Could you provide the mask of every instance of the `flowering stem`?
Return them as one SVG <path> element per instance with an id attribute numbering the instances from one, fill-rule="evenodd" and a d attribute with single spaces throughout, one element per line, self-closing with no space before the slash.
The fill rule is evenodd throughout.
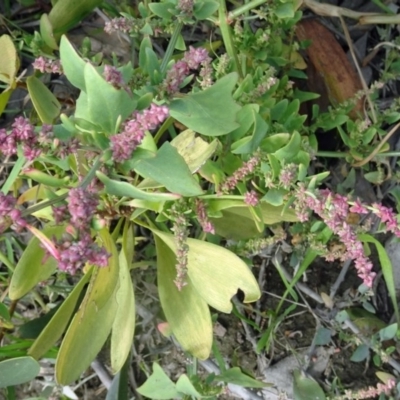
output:
<path id="1" fill-rule="evenodd" d="M 162 74 L 165 74 L 167 67 L 168 64 L 171 58 L 181 31 L 183 27 L 183 23 L 182 22 L 178 22 L 170 39 L 164 56 L 161 65 L 160 69 Z"/>
<path id="2" fill-rule="evenodd" d="M 233 40 L 230 27 L 228 23 L 227 12 L 225 0 L 219 0 L 220 7 L 219 8 L 219 24 L 221 31 L 222 38 L 228 55 L 234 62 L 236 71 L 239 75 L 241 79 L 243 79 L 243 75 L 239 61 L 234 47 Z"/>

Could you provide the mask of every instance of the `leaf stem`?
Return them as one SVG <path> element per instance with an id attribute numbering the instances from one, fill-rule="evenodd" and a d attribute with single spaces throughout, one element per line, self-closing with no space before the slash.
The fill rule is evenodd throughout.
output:
<path id="1" fill-rule="evenodd" d="M 160 69 L 162 74 L 166 73 L 167 66 L 171 58 L 181 31 L 183 27 L 183 22 L 178 22 L 175 27 L 174 31 L 170 39 L 169 43 L 162 61 Z"/>
<path id="2" fill-rule="evenodd" d="M 234 61 L 235 70 L 239 75 L 241 79 L 243 79 L 243 75 L 242 71 L 236 51 L 234 46 L 231 29 L 228 22 L 226 5 L 225 0 L 219 0 L 220 7 L 219 8 L 219 25 L 221 32 L 222 37 L 228 56 Z"/>

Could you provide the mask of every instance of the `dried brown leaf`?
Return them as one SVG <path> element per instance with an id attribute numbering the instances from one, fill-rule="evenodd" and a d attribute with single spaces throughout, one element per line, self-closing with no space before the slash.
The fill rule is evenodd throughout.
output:
<path id="1" fill-rule="evenodd" d="M 309 61 L 311 69 L 315 70 L 317 75 L 322 78 L 329 100 L 333 105 L 341 103 L 349 99 L 353 98 L 358 91 L 362 90 L 362 85 L 359 77 L 351 64 L 347 58 L 345 53 L 331 32 L 316 20 L 307 19 L 300 22 L 296 29 L 296 33 L 299 40 L 311 40 L 311 44 L 306 51 Z M 362 113 L 363 103 L 362 98 L 356 102 L 356 104 L 350 115 L 352 118 L 356 118 L 357 114 Z M 323 96 L 323 90 L 318 92 Z"/>

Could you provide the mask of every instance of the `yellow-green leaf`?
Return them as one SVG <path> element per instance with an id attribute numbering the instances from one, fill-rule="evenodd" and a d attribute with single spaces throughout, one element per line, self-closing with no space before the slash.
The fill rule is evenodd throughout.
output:
<path id="1" fill-rule="evenodd" d="M 89 280 L 91 273 L 87 272 L 81 279 L 54 315 L 50 321 L 37 338 L 29 349 L 28 354 L 37 360 L 46 353 L 55 343 L 61 336 L 66 328 L 69 321 L 79 299 L 81 292 L 85 285 Z"/>
<path id="2" fill-rule="evenodd" d="M 100 233 L 104 246 L 110 255 L 108 266 L 99 269 L 92 276 L 90 284 L 84 299 L 78 311 L 74 317 L 66 333 L 58 354 L 56 365 L 56 378 L 59 384 L 66 385 L 79 378 L 80 374 L 87 368 L 101 349 L 105 342 L 111 330 L 115 317 L 118 304 L 116 300 L 116 294 L 119 271 L 118 253 L 115 245 L 108 231 L 104 229 Z"/>
<path id="3" fill-rule="evenodd" d="M 157 250 L 157 255 L 158 287 L 161 304 L 165 315 L 175 337 L 184 349 L 200 359 L 207 359 L 210 353 L 212 342 L 212 324 L 210 312 L 206 302 L 200 297 L 189 278 L 188 283 L 180 292 L 173 282 L 176 276 L 176 272 L 175 268 L 176 258 L 174 252 L 156 235 L 155 239 Z"/>
<path id="4" fill-rule="evenodd" d="M 52 124 L 59 114 L 61 109 L 61 106 L 57 99 L 53 94 L 39 79 L 34 76 L 27 77 L 27 85 L 31 100 L 40 118 L 43 123 Z"/>
<path id="5" fill-rule="evenodd" d="M 0 55 L 1 53 L 0 62 L 0 81 L 1 81 L 9 85 L 9 87 L 14 88 L 15 86 L 15 77 L 19 68 L 19 61 L 14 43 L 9 35 L 2 35 L 0 38 Z"/>
<path id="6" fill-rule="evenodd" d="M 253 302 L 259 299 L 261 294 L 258 284 L 252 273 L 246 264 L 236 255 L 223 247 L 203 241 L 189 238 L 186 243 L 189 247 L 188 258 L 188 276 L 191 282 L 202 299 L 217 310 L 228 313 L 232 310 L 231 298 L 241 289 L 245 294 L 244 302 Z M 153 232 L 176 254 L 176 247 L 173 235 L 154 230 Z"/>
<path id="7" fill-rule="evenodd" d="M 111 342 L 111 363 L 113 374 L 116 374 L 123 366 L 129 354 L 132 344 L 135 327 L 135 302 L 132 282 L 127 261 L 124 250 L 121 250 L 119 257 L 119 265 L 120 269 L 119 274 L 119 287 L 116 295 L 116 299 L 118 306 L 112 329 Z"/>
<path id="8" fill-rule="evenodd" d="M 188 129 L 182 132 L 171 141 L 171 145 L 175 147 L 186 162 L 191 172 L 194 173 L 201 168 L 204 163 L 213 155 L 218 145 L 218 141 L 216 139 L 209 143 L 205 141 L 200 137 L 195 137 L 195 131 Z"/>
<path id="9" fill-rule="evenodd" d="M 54 258 L 49 256 L 45 262 L 45 251 L 40 242 L 35 236 L 30 241 L 27 246 L 18 263 L 11 279 L 9 291 L 9 296 L 11 300 L 16 300 L 21 298 L 25 295 L 38 283 L 47 279 L 55 270 L 57 266 L 57 262 Z M 60 237 L 66 228 L 63 226 L 52 226 L 43 229 L 43 234 L 50 238 L 54 236 Z"/>

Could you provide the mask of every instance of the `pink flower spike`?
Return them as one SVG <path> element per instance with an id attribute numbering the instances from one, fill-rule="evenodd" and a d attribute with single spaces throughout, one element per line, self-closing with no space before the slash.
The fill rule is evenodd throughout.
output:
<path id="1" fill-rule="evenodd" d="M 350 212 L 360 214 L 367 214 L 368 212 L 368 211 L 362 204 L 358 198 L 350 208 Z"/>
<path id="2" fill-rule="evenodd" d="M 34 227 L 28 224 L 27 223 L 26 227 L 42 244 L 47 251 L 58 261 L 60 261 L 60 254 L 58 250 L 52 241 L 40 231 Z"/>

